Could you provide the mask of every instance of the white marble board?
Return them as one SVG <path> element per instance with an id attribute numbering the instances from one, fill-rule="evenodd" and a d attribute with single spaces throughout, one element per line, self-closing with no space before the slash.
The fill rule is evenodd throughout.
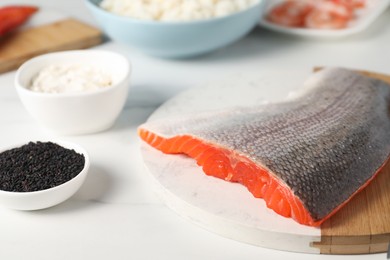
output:
<path id="1" fill-rule="evenodd" d="M 321 232 L 319 228 L 305 226 L 298 224 L 291 219 L 281 217 L 266 207 L 263 200 L 254 198 L 246 188 L 240 184 L 227 182 L 210 176 L 206 176 L 194 160 L 182 155 L 166 155 L 152 148 L 146 144 L 142 144 L 141 150 L 146 167 L 155 181 L 155 188 L 157 192 L 167 205 L 178 213 L 191 221 L 223 236 L 258 246 L 291 251 L 310 253 L 320 253 L 319 249 L 311 247 L 310 243 L 321 240 Z M 172 116 L 189 114 L 209 110 L 238 106 L 247 106 L 267 102 L 276 102 L 285 99 L 288 95 L 301 87 L 305 79 L 310 73 L 309 69 L 305 71 L 262 71 L 229 75 L 225 79 L 185 91 L 165 103 L 150 116 L 149 121 Z"/>

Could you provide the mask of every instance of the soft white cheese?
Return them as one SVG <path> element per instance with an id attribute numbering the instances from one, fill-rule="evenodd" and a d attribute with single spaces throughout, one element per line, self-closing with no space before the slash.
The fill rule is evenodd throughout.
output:
<path id="1" fill-rule="evenodd" d="M 107 73 L 93 66 L 85 64 L 55 64 L 44 68 L 33 78 L 29 87 L 33 91 L 47 93 L 69 93 L 91 91 L 100 89 L 112 86 L 112 77 Z"/>
<path id="2" fill-rule="evenodd" d="M 140 19 L 163 21 L 182 21 L 207 19 L 217 17 L 225 16 L 248 8 L 258 2 L 260 0 L 103 0 L 100 5 L 103 8 L 110 12 L 120 15 Z"/>

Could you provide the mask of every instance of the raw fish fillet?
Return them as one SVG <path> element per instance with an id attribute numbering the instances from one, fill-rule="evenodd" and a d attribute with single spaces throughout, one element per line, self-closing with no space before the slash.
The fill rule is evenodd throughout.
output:
<path id="1" fill-rule="evenodd" d="M 169 154 L 185 154 L 195 159 L 207 175 L 214 176 L 228 181 L 242 183 L 256 198 L 263 198 L 270 209 L 283 216 L 292 218 L 299 223 L 312 226 L 318 226 L 337 211 L 370 182 L 388 160 L 390 152 L 390 86 L 381 81 L 366 77 L 352 71 L 341 69 L 326 69 L 314 74 L 305 84 L 306 93 L 286 102 L 243 108 L 237 108 L 185 117 L 169 118 L 146 123 L 139 127 L 139 135 L 146 142 L 155 148 Z"/>

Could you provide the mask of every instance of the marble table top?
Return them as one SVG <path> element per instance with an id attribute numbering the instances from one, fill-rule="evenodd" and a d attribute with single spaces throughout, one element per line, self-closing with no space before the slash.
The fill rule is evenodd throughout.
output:
<path id="1" fill-rule="evenodd" d="M 150 179 L 144 167 L 139 148 L 141 144 L 135 131 L 159 105 L 183 90 L 200 86 L 235 73 L 260 71 L 272 68 L 293 71 L 297 69 L 307 70 L 315 66 L 339 66 L 390 73 L 390 57 L 387 50 L 390 39 L 390 10 L 387 10 L 368 30 L 358 35 L 336 40 L 312 40 L 278 34 L 257 28 L 248 36 L 236 43 L 208 55 L 188 60 L 164 60 L 146 56 L 129 47 L 108 40 L 96 48 L 116 51 L 127 56 L 134 67 L 131 89 L 124 109 L 113 127 L 105 132 L 90 135 L 74 136 L 57 136 L 49 132 L 36 123 L 25 110 L 17 96 L 13 83 L 15 72 L 0 74 L 0 145 L 5 146 L 31 140 L 64 140 L 77 143 L 87 149 L 91 158 L 91 170 L 84 185 L 72 198 L 57 206 L 44 210 L 29 212 L 15 211 L 0 207 L 0 259 L 76 259 L 238 259 L 358 259 L 385 259 L 385 254 L 350 256 L 335 256 L 292 253 L 262 248 L 235 241 L 210 232 L 177 215 L 166 206 L 154 192 Z M 57 1 L 43 0 L 22 0 L 17 3 L 40 5 L 42 13 L 48 15 L 41 20 L 57 19 L 56 14 L 72 16 L 91 24 L 96 24 L 80 0 Z M 15 4 L 13 0 L 3 0 L 2 4 Z"/>

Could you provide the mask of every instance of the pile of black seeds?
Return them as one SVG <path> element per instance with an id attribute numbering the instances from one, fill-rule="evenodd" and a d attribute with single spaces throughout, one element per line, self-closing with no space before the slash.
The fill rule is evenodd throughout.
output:
<path id="1" fill-rule="evenodd" d="M 64 183 L 70 180 L 80 173 L 84 167 L 85 161 L 84 155 L 76 153 L 74 150 L 67 149 L 61 146 L 51 142 L 31 142 L 23 146 L 5 151 L 0 154 L 0 190 L 15 192 L 28 192 L 48 189 Z"/>

